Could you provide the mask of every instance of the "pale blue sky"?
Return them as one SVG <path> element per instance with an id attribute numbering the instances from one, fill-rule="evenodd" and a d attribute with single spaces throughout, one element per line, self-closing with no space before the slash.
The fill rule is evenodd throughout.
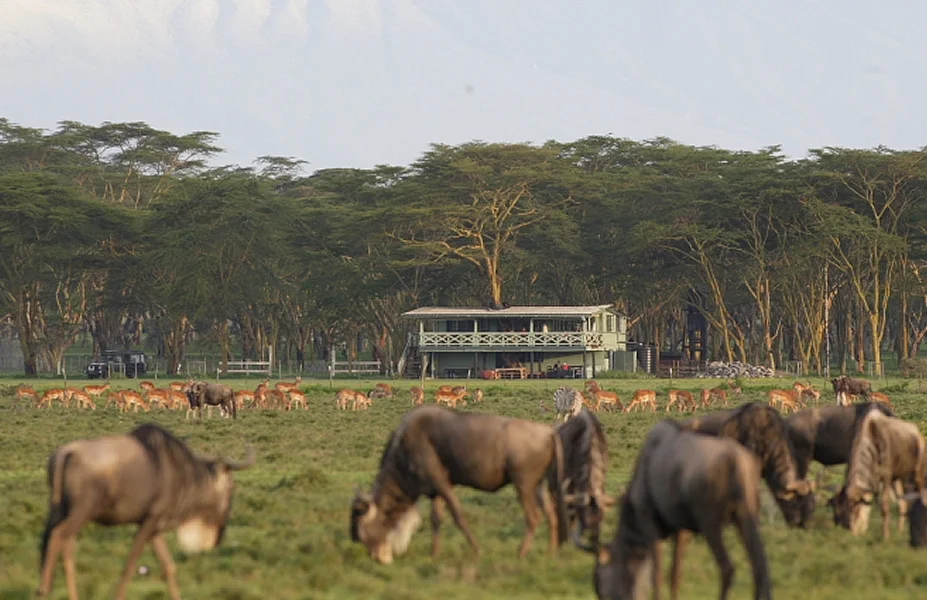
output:
<path id="1" fill-rule="evenodd" d="M 825 146 L 917 148 L 927 144 L 927 54 L 922 29 L 927 21 L 927 2 L 670 0 L 654 1 L 431 0 L 0 0 L 0 115 L 23 125 L 51 128 L 65 118 L 88 122 L 141 120 L 179 134 L 202 129 L 217 131 L 227 152 L 218 161 L 246 164 L 264 153 L 308 159 L 310 169 L 410 163 L 433 142 L 571 140 L 588 135 L 607 134 L 640 139 L 664 135 L 686 143 L 749 149 L 780 143 L 791 156 L 803 156 L 810 147 Z"/>

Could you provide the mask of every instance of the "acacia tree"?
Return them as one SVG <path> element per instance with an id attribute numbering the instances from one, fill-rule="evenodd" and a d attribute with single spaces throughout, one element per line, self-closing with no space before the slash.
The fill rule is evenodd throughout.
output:
<path id="1" fill-rule="evenodd" d="M 18 332 L 27 377 L 37 375 L 43 355 L 46 368 L 55 366 L 81 330 L 89 302 L 88 284 L 90 275 L 112 246 L 112 240 L 125 231 L 127 220 L 116 209 L 102 205 L 48 175 L 37 173 L 0 175 L 0 303 L 10 312 Z"/>
<path id="2" fill-rule="evenodd" d="M 414 164 L 397 208 L 408 218 L 406 225 L 393 231 L 395 238 L 410 247 L 422 250 L 430 263 L 443 263 L 449 259 L 466 262 L 476 268 L 486 281 L 490 306 L 503 307 L 505 297 L 503 284 L 504 262 L 519 245 L 519 239 L 529 228 L 538 227 L 572 201 L 572 192 L 564 184 L 566 163 L 559 158 L 556 148 L 541 148 L 520 144 L 489 144 L 474 142 L 455 147 L 436 145 Z"/>
<path id="3" fill-rule="evenodd" d="M 146 243 L 148 249 L 144 258 L 145 270 L 151 274 L 151 291 L 159 312 L 170 320 L 173 348 L 168 349 L 171 370 L 177 368 L 176 362 L 182 354 L 183 334 L 190 321 L 210 323 L 219 344 L 225 369 L 231 352 L 231 323 L 234 318 L 263 295 L 266 288 L 276 282 L 276 263 L 288 252 L 285 243 L 295 235 L 296 215 L 289 199 L 270 194 L 263 180 L 245 175 L 223 175 L 181 182 L 161 201 L 152 204 Z"/>
<path id="4" fill-rule="evenodd" d="M 826 148 L 812 152 L 812 166 L 818 169 L 813 179 L 816 195 L 810 202 L 828 239 L 831 263 L 845 275 L 860 310 L 867 322 L 873 360 L 877 373 L 882 371 L 882 348 L 889 317 L 889 311 L 906 245 L 905 237 L 912 224 L 907 219 L 916 202 L 925 202 L 925 170 L 927 152 L 899 152 L 881 148 L 869 151 Z"/>

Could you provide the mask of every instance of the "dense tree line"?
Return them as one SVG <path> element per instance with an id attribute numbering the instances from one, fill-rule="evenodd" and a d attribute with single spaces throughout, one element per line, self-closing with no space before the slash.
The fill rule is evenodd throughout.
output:
<path id="1" fill-rule="evenodd" d="M 50 369 L 83 331 L 92 335 L 95 352 L 149 340 L 176 369 L 192 332 L 210 338 L 227 357 L 257 357 L 268 344 L 299 361 L 325 354 L 335 341 L 354 345 L 362 334 L 382 360 L 396 363 L 407 338 L 399 313 L 424 304 L 467 305 L 613 303 L 628 314 L 632 339 L 678 351 L 685 311 L 694 304 L 709 322 L 711 357 L 773 365 L 792 359 L 820 372 L 828 329 L 835 359 L 860 370 L 870 361 L 879 369 L 888 350 L 900 358 L 915 356 L 927 332 L 927 167 L 924 150 L 818 148 L 801 160 L 789 160 L 775 147 L 749 152 L 683 145 L 664 138 L 642 141 L 596 136 L 568 143 L 434 145 L 410 166 L 323 170 L 307 175 L 300 160 L 268 156 L 249 167 L 210 167 L 220 152 L 214 132 L 174 135 L 142 123 L 62 124 L 54 131 L 25 128 L 0 118 L 0 314 L 19 336 L 27 375 Z"/>

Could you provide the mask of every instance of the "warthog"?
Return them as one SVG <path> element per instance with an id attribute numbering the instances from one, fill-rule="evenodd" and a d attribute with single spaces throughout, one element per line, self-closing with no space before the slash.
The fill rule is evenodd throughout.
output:
<path id="1" fill-rule="evenodd" d="M 577 545 L 584 547 L 581 537 L 586 529 L 591 530 L 594 543 L 598 544 L 601 523 L 606 509 L 614 504 L 615 500 L 605 493 L 605 485 L 608 462 L 608 450 L 607 441 L 600 422 L 596 416 L 587 410 L 583 410 L 580 399 L 580 411 L 576 416 L 554 428 L 561 441 L 564 451 L 565 476 L 567 499 L 571 523 L 575 521 L 574 540 Z"/>
<path id="2" fill-rule="evenodd" d="M 876 494 L 880 494 L 882 519 L 883 539 L 889 539 L 889 505 L 892 497 L 898 501 L 900 509 L 899 532 L 903 530 L 907 505 L 903 492 L 912 490 L 918 494 L 924 489 L 925 441 L 916 425 L 896 418 L 886 416 L 878 411 L 869 411 L 854 439 L 843 489 L 828 503 L 833 507 L 835 524 L 848 528 L 855 535 L 861 535 L 868 529 L 869 513 Z"/>
<path id="3" fill-rule="evenodd" d="M 491 415 L 461 413 L 444 407 L 425 405 L 408 411 L 390 437 L 381 458 L 380 469 L 370 495 L 358 489 L 351 508 L 351 539 L 364 544 L 375 561 L 387 564 L 406 550 L 412 534 L 420 521 L 416 507 L 417 498 L 424 496 L 432 500 L 431 522 L 433 535 L 432 555 L 439 551 L 439 531 L 445 504 L 449 507 L 455 523 L 464 534 L 474 551 L 478 553 L 479 548 L 466 522 L 452 486 L 463 485 L 484 491 L 494 492 L 510 483 L 514 484 L 526 518 L 526 530 L 519 553 L 522 557 L 527 553 L 540 519 L 538 501 L 539 495 L 550 526 L 550 547 L 552 552 L 567 538 L 567 519 L 563 485 L 563 451 L 560 439 L 549 426 L 531 421 Z M 554 502 L 544 496 L 542 487 L 545 477 Z"/>
<path id="4" fill-rule="evenodd" d="M 815 506 L 814 483 L 799 477 L 794 458 L 794 450 L 784 421 L 772 407 L 758 403 L 749 403 L 728 411 L 719 411 L 720 418 L 712 418 L 714 413 L 682 423 L 684 429 L 731 438 L 737 441 L 756 455 L 762 465 L 762 475 L 774 497 L 788 525 L 804 527 L 813 514 Z"/>
<path id="5" fill-rule="evenodd" d="M 894 412 L 885 406 L 874 403 L 865 403 L 847 407 L 833 406 L 802 410 L 786 418 L 786 424 L 795 452 L 795 460 L 799 478 L 805 479 L 813 459 L 825 466 L 844 464 L 848 462 L 854 438 L 864 417 L 872 410 L 877 410 L 888 416 L 894 416 Z"/>
<path id="6" fill-rule="evenodd" d="M 237 418 L 237 412 L 234 391 L 228 386 L 222 384 L 208 383 L 201 381 L 193 381 L 189 386 L 186 391 L 190 405 L 186 415 L 188 419 L 193 412 L 201 419 L 203 406 L 218 406 L 227 415 Z"/>
<path id="7" fill-rule="evenodd" d="M 752 454 L 733 440 L 695 434 L 684 430 L 675 422 L 668 420 L 657 424 L 648 434 L 639 455 L 628 491 L 619 501 L 620 521 L 615 539 L 607 547 L 599 548 L 594 578 L 598 598 L 617 600 L 643 599 L 651 579 L 655 587 L 654 597 L 659 599 L 661 586 L 660 541 L 672 535 L 675 539 L 670 596 L 677 598 L 684 542 L 690 531 L 704 536 L 720 568 L 721 576 L 721 600 L 727 598 L 735 571 L 723 542 L 723 526 L 734 524 L 746 548 L 754 576 L 754 597 L 758 600 L 770 600 L 771 582 L 765 551 L 759 530 L 759 489 L 760 465 Z"/>
<path id="8" fill-rule="evenodd" d="M 206 459 L 195 456 L 186 446 L 167 431 L 153 424 L 143 424 L 127 435 L 75 441 L 56 449 L 48 461 L 48 481 L 50 489 L 50 507 L 41 547 L 42 573 L 37 595 L 44 596 L 50 592 L 58 556 L 62 551 L 69 599 L 77 600 L 75 560 L 76 536 L 84 525 L 91 521 L 104 525 L 139 524 L 138 530 L 116 592 L 116 599 L 122 599 L 136 562 L 149 541 L 164 571 L 170 597 L 175 600 L 180 598 L 175 576 L 176 568 L 162 534 L 176 529 L 178 542 L 186 552 L 198 552 L 211 549 L 220 544 L 229 516 L 234 486 L 231 471 L 248 467 L 254 463 L 253 452 L 245 463 L 239 463 L 223 459 Z"/>

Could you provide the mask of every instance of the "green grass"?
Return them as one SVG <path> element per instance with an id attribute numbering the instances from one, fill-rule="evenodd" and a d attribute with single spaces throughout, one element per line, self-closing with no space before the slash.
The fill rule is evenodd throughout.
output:
<path id="1" fill-rule="evenodd" d="M 336 412 L 328 381 L 303 383 L 310 395 L 310 410 L 302 412 L 245 411 L 235 423 L 216 418 L 201 424 L 185 422 L 183 413 L 120 414 L 116 411 L 79 412 L 58 407 L 45 411 L 14 405 L 11 386 L 0 386 L 0 599 L 31 598 L 38 582 L 38 543 L 47 510 L 45 462 L 54 447 L 77 438 L 125 432 L 145 421 L 155 421 L 175 432 L 199 452 L 242 456 L 247 443 L 256 446 L 258 465 L 237 475 L 238 488 L 224 544 L 214 552 L 186 557 L 178 551 L 172 535 L 167 538 L 175 551 L 182 594 L 185 599 L 341 598 L 450 599 L 497 598 L 592 598 L 593 557 L 567 545 L 555 558 L 546 553 L 546 525 L 542 525 L 526 560 L 515 557 L 525 525 L 511 487 L 494 495 L 458 488 L 466 515 L 484 552 L 476 559 L 448 517 L 442 530 L 442 555 L 430 558 L 430 532 L 426 525 L 415 535 L 410 551 L 388 567 L 373 563 L 360 544 L 351 543 L 348 532 L 348 509 L 355 485 L 370 488 L 387 434 L 409 407 L 408 389 L 414 382 L 399 382 L 400 394 L 396 400 L 377 401 L 368 412 Z M 882 543 L 878 516 L 874 514 L 869 534 L 861 540 L 833 526 L 824 505 L 827 493 L 820 492 L 818 513 L 810 531 L 788 530 L 766 497 L 762 530 L 772 571 L 776 598 L 809 600 L 906 599 L 927 597 L 927 554 L 909 549 L 906 534 L 892 539 Z M 78 542 L 78 581 L 82 598 L 110 598 L 132 540 L 133 528 L 88 525 Z M 609 492 L 613 493 L 628 480 L 639 445 L 650 426 L 664 414 L 600 414 L 611 449 Z M 481 382 L 487 396 L 482 406 L 464 408 L 552 422 L 552 414 L 538 411 L 539 399 L 552 408 L 552 392 L 561 382 Z M 717 598 L 718 571 L 703 541 L 695 541 L 686 556 L 681 593 L 682 598 Z M 150 568 L 148 576 L 136 576 L 129 586 L 128 598 L 167 598 L 154 555 L 147 549 L 140 563 Z M 733 530 L 726 537 L 737 568 L 732 598 L 752 597 L 749 566 Z M 891 396 L 902 416 L 926 427 L 927 409 L 918 393 L 909 391 Z M 625 398 L 637 387 L 658 388 L 665 404 L 667 380 L 602 382 Z M 748 381 L 741 400 L 762 400 L 770 381 Z M 63 571 L 58 570 L 52 598 L 65 598 Z M 841 467 L 828 470 L 827 481 L 835 483 L 843 477 Z M 673 386 L 695 390 L 702 381 L 675 381 Z M 615 529 L 615 514 L 608 515 L 607 536 Z M 252 387 L 257 381 L 235 381 L 235 387 Z M 37 388 L 50 387 L 53 382 L 37 382 Z M 427 524 L 427 503 L 420 506 Z M 429 391 L 443 382 L 429 382 Z"/>

